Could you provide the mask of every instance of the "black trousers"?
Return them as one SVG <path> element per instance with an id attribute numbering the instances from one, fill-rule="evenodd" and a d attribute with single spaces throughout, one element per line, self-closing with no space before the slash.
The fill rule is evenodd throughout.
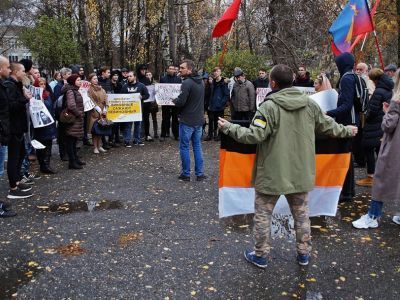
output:
<path id="1" fill-rule="evenodd" d="M 170 132 L 171 124 L 171 117 L 172 119 L 172 132 L 175 138 L 179 138 L 179 126 L 178 115 L 179 111 L 177 107 L 171 106 L 162 106 L 162 118 L 161 133 L 161 137 L 165 137 L 169 136 Z"/>
<path id="2" fill-rule="evenodd" d="M 232 120 L 252 120 L 254 113 L 250 111 L 243 112 L 233 111 L 231 117 Z"/>
<path id="3" fill-rule="evenodd" d="M 24 138 L 23 134 L 21 135 L 11 135 L 9 140 L 8 147 L 8 153 L 7 172 L 8 176 L 9 184 L 11 188 L 15 188 L 18 182 L 22 179 L 21 170 L 22 165 L 25 155 L 25 145 Z"/>
<path id="4" fill-rule="evenodd" d="M 358 126 L 358 132 L 356 136 L 353 139 L 352 150 L 353 148 L 352 152 L 354 156 L 354 160 L 357 165 L 361 167 L 364 167 L 366 163 L 366 159 L 365 155 L 364 148 L 361 143 L 362 143 L 363 129 L 361 126 Z"/>
<path id="5" fill-rule="evenodd" d="M 52 147 L 52 140 L 46 140 L 36 139 L 45 146 L 47 147 L 44 149 L 38 149 L 37 148 L 36 153 L 40 167 L 40 170 L 45 170 L 49 168 L 50 167 L 50 163 Z"/>
<path id="6" fill-rule="evenodd" d="M 89 112 L 85 112 L 84 115 L 84 122 L 83 126 L 84 132 L 83 142 L 85 143 L 89 141 L 88 138 L 88 130 L 87 132 Z"/>
<path id="7" fill-rule="evenodd" d="M 377 157 L 379 153 L 380 148 L 380 144 L 378 147 L 372 147 L 364 148 L 365 157 L 366 157 L 367 170 L 367 174 L 374 174 L 375 170 L 376 158 Z M 376 155 L 376 157 L 374 156 Z"/>
<path id="8" fill-rule="evenodd" d="M 76 147 L 78 138 L 70 136 L 66 136 L 65 140 L 66 142 L 66 148 L 69 160 L 70 165 L 71 164 L 75 163 L 78 159 L 77 153 L 77 149 Z"/>
<path id="9" fill-rule="evenodd" d="M 62 123 L 58 122 L 57 131 L 57 140 L 59 147 L 59 153 L 61 159 L 67 155 L 66 148 L 66 142 L 65 127 Z"/>
<path id="10" fill-rule="evenodd" d="M 121 124 L 123 123 L 114 123 L 112 127 L 112 135 L 110 137 L 110 141 L 113 143 L 120 143 L 120 132 Z"/>
<path id="11" fill-rule="evenodd" d="M 217 135 L 218 123 L 218 119 L 219 117 L 223 117 L 224 113 L 223 109 L 222 111 L 208 111 L 209 124 L 208 136 L 211 137 L 212 137 L 214 133 L 214 137 L 218 136 Z"/>
<path id="12" fill-rule="evenodd" d="M 158 136 L 158 127 L 157 116 L 157 112 L 158 111 L 153 108 L 152 103 L 144 103 L 143 108 L 143 120 L 144 132 L 144 136 L 146 137 L 150 135 L 150 114 L 152 119 L 153 129 L 154 136 Z"/>
<path id="13" fill-rule="evenodd" d="M 341 198 L 345 198 L 342 200 L 347 200 L 347 201 L 351 200 L 352 196 L 353 198 L 355 194 L 355 188 L 354 169 L 354 160 L 352 155 L 351 157 L 350 164 L 348 172 L 346 176 L 345 180 L 341 194 Z"/>

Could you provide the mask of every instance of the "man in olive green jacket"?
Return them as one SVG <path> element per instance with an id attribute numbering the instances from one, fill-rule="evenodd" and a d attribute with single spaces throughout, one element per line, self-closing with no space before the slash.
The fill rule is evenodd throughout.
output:
<path id="1" fill-rule="evenodd" d="M 315 134 L 323 134 L 342 138 L 355 136 L 358 127 L 338 125 L 332 118 L 325 115 L 317 104 L 307 96 L 296 89 L 292 88 L 293 74 L 292 70 L 286 65 L 277 65 L 270 72 L 270 82 L 273 92 L 268 95 L 257 111 L 249 128 L 234 124 L 220 118 L 219 125 L 222 132 L 230 136 L 239 142 L 247 144 L 257 144 L 256 158 L 253 170 L 253 184 L 256 191 L 254 225 L 255 251 L 245 251 L 245 258 L 250 262 L 264 269 L 267 265 L 266 257 L 270 249 L 270 228 L 272 212 L 280 195 L 285 195 L 287 199 L 295 221 L 298 261 L 302 265 L 307 265 L 310 259 L 311 243 L 311 235 L 308 206 L 308 192 L 313 189 L 315 180 Z"/>

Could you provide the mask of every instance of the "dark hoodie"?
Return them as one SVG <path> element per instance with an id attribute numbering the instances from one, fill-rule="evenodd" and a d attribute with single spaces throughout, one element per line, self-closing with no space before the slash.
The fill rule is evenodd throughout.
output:
<path id="1" fill-rule="evenodd" d="M 368 103 L 368 108 L 366 116 L 366 121 L 365 126 L 363 130 L 363 134 L 362 143 L 364 147 L 369 147 L 371 148 L 380 146 L 380 141 L 383 136 L 383 132 L 381 126 L 383 119 L 384 114 L 382 106 L 384 102 L 390 103 L 392 96 L 392 92 L 394 84 L 390 77 L 385 74 L 383 74 L 376 83 L 376 88 Z"/>
<path id="2" fill-rule="evenodd" d="M 351 74 L 344 76 L 345 72 L 350 72 L 353 70 L 355 61 L 354 56 L 350 53 L 345 52 L 341 54 L 335 58 L 335 62 L 337 66 L 340 73 L 339 88 L 339 93 L 337 105 L 336 109 L 328 111 L 326 114 L 334 118 L 335 118 L 336 122 L 345 125 L 358 124 L 359 116 L 352 109 L 354 105 L 354 100 L 356 97 L 356 85 L 355 76 Z"/>
<path id="3" fill-rule="evenodd" d="M 181 88 L 181 92 L 177 99 L 174 99 L 173 101 L 177 107 L 181 107 L 180 122 L 185 124 L 189 126 L 202 126 L 204 123 L 204 96 L 205 90 L 203 81 L 202 76 L 198 75 L 191 75 L 185 79 L 182 83 Z"/>
<path id="4" fill-rule="evenodd" d="M 135 93 L 140 93 L 142 104 L 143 102 L 143 101 L 148 99 L 149 98 L 149 94 L 147 89 L 145 85 L 139 82 L 131 83 L 128 82 L 128 83 L 122 86 L 121 92 L 122 94 Z"/>
<path id="5" fill-rule="evenodd" d="M 136 69 L 137 79 L 138 81 L 146 86 L 151 85 L 151 83 L 149 79 L 144 75 L 142 75 L 141 70 L 142 69 L 147 69 L 147 65 L 145 64 L 139 64 Z"/>

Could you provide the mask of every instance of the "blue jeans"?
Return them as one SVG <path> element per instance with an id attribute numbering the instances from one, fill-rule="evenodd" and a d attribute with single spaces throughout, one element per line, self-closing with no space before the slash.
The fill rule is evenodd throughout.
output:
<path id="1" fill-rule="evenodd" d="M 141 121 L 136 121 L 134 122 L 128 122 L 124 123 L 123 131 L 123 135 L 124 143 L 128 143 L 131 141 L 132 137 L 132 125 L 134 125 L 134 143 L 139 143 L 141 140 L 140 136 L 141 134 Z"/>
<path id="2" fill-rule="evenodd" d="M 379 218 L 382 216 L 382 212 L 383 202 L 374 200 L 372 200 L 368 211 L 368 215 L 372 218 Z"/>
<path id="3" fill-rule="evenodd" d="M 4 174 L 4 166 L 5 160 L 7 153 L 7 146 L 4 146 L 0 145 L 0 176 L 1 178 Z"/>
<path id="4" fill-rule="evenodd" d="M 193 150 L 195 162 L 195 175 L 199 176 L 203 175 L 203 159 L 201 143 L 202 130 L 202 126 L 189 126 L 180 122 L 179 127 L 179 131 L 180 143 L 179 145 L 182 164 L 182 170 L 181 175 L 186 176 L 190 176 L 190 140 L 192 143 Z"/>
<path id="5" fill-rule="evenodd" d="M 137 143 L 141 142 L 141 121 L 137 121 L 135 122 L 134 123 L 134 143 L 137 144 Z"/>

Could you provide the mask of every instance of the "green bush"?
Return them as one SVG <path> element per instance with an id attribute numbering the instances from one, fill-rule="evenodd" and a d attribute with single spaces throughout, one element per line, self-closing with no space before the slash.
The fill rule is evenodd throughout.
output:
<path id="1" fill-rule="evenodd" d="M 248 79 L 255 79 L 257 76 L 259 68 L 263 68 L 270 69 L 269 64 L 268 58 L 264 56 L 260 56 L 252 54 L 247 50 L 237 50 L 229 49 L 225 54 L 223 62 L 221 67 L 223 76 L 229 78 L 233 75 L 234 67 L 240 67 L 243 71 Z M 205 65 L 205 69 L 208 73 L 212 72 L 214 67 L 218 66 L 218 62 L 221 54 L 221 52 L 219 52 L 211 57 L 207 58 Z"/>

